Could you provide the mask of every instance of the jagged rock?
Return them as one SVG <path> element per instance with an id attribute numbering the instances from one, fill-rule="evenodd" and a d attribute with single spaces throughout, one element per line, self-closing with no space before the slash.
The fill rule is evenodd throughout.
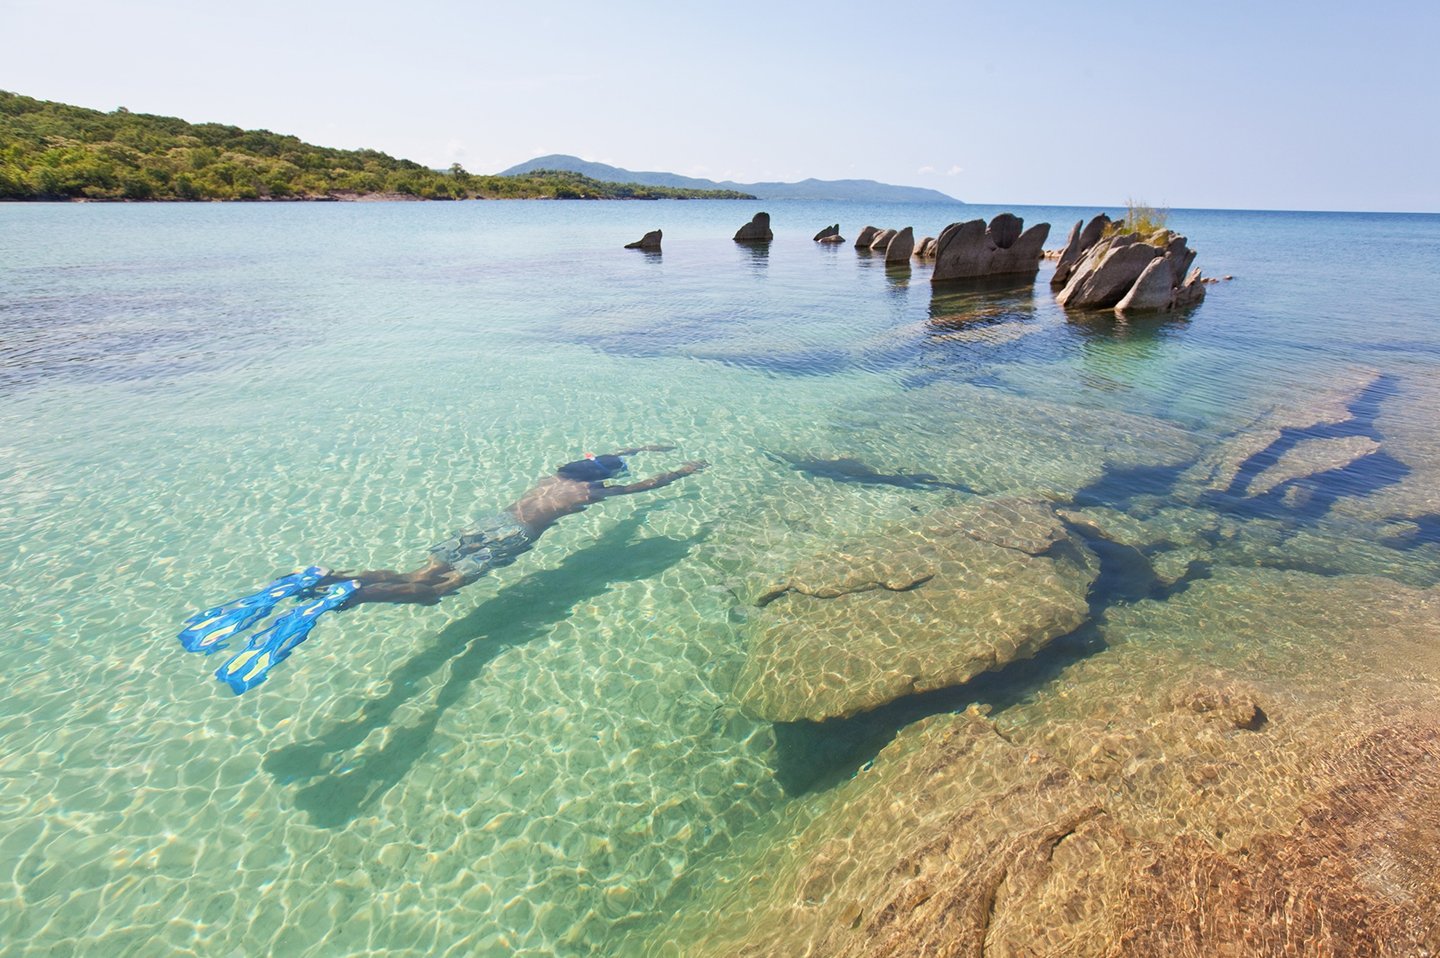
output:
<path id="1" fill-rule="evenodd" d="M 908 264 L 910 258 L 914 248 L 914 241 L 913 228 L 908 226 L 896 233 L 886 246 L 886 265 Z"/>
<path id="2" fill-rule="evenodd" d="M 1322 438 L 1301 440 L 1289 449 L 1273 464 L 1252 479 L 1247 488 L 1246 495 L 1252 497 L 1262 496 L 1284 483 L 1333 470 L 1342 469 L 1381 450 L 1380 444 L 1364 436 L 1352 436 L 1340 438 Z"/>
<path id="3" fill-rule="evenodd" d="M 927 236 L 917 242 L 914 254 L 917 258 L 926 259 L 934 258 L 936 246 L 936 238 Z"/>
<path id="4" fill-rule="evenodd" d="M 868 250 L 873 242 L 875 237 L 880 231 L 877 227 L 866 225 L 857 236 L 855 243 L 855 248 Z"/>
<path id="5" fill-rule="evenodd" d="M 1096 216 L 1082 228 L 1082 221 L 1077 221 L 1070 234 L 1066 245 L 1059 255 L 1055 273 L 1051 280 L 1052 287 L 1064 288 L 1084 254 L 1100 239 L 1111 222 L 1109 216 L 1103 213 Z"/>
<path id="6" fill-rule="evenodd" d="M 657 229 L 646 233 L 641 239 L 626 245 L 625 249 L 636 249 L 652 251 L 657 251 L 661 249 L 662 231 Z"/>
<path id="7" fill-rule="evenodd" d="M 979 674 L 1036 653 L 1053 639 L 1076 629 L 1088 616 L 1087 591 L 1099 568 L 1093 553 L 1069 534 L 1052 506 L 1039 500 L 984 500 L 940 511 L 911 526 L 849 545 L 802 563 L 760 595 L 756 625 L 735 690 L 745 711 L 771 721 L 819 720 L 852 715 L 914 693 L 961 684 Z"/>
<path id="8" fill-rule="evenodd" d="M 1066 308 L 1115 309 L 1119 311 L 1162 310 L 1196 303 L 1204 298 L 1204 285 L 1199 271 L 1189 272 L 1195 256 L 1184 238 L 1166 229 L 1147 236 L 1134 232 L 1113 234 L 1094 243 L 1073 267 L 1063 288 L 1057 295 L 1057 303 Z M 1076 236 L 1074 244 L 1079 245 L 1081 237 Z"/>
<path id="9" fill-rule="evenodd" d="M 873 252 L 885 252 L 893 238 L 897 235 L 897 231 L 893 229 L 882 229 L 873 238 L 869 248 Z"/>
<path id="10" fill-rule="evenodd" d="M 760 212 L 755 215 L 751 222 L 740 228 L 734 236 L 735 242 L 769 242 L 773 240 L 773 233 L 770 228 L 770 218 L 768 213 Z"/>
<path id="11" fill-rule="evenodd" d="M 988 226 L 980 219 L 962 223 L 952 223 L 942 231 L 936 243 L 935 264 L 931 282 L 1037 272 L 1044 243 L 1049 231 L 1049 223 L 1038 224 L 1022 233 L 1023 220 L 1005 212 L 995 217 Z"/>
<path id="12" fill-rule="evenodd" d="M 1284 430 L 1303 430 L 1321 426 L 1342 424 L 1353 419 L 1352 405 L 1380 378 L 1379 370 L 1367 367 L 1357 367 L 1332 374 L 1324 387 L 1301 401 L 1282 404 L 1265 411 L 1242 430 L 1191 466 L 1182 476 L 1182 486 L 1188 485 L 1201 491 L 1229 491 L 1243 466 L 1257 455 L 1265 451 L 1281 438 Z"/>
<path id="13" fill-rule="evenodd" d="M 843 242 L 839 232 L 839 223 L 827 227 L 818 232 L 812 239 L 816 242 Z"/>

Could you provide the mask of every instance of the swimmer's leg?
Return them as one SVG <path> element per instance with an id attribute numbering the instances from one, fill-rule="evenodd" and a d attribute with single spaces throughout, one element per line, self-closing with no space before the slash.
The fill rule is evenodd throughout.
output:
<path id="1" fill-rule="evenodd" d="M 293 574 L 282 577 L 270 583 L 255 593 L 198 613 L 187 619 L 178 637 L 183 647 L 188 651 L 210 653 L 223 649 L 226 640 L 238 634 L 266 615 L 283 599 L 302 595 L 334 578 L 328 570 L 317 566 L 312 566 Z"/>
<path id="2" fill-rule="evenodd" d="M 289 656 L 291 651 L 306 639 L 321 615 L 344 606 L 361 586 L 356 580 L 332 585 L 326 594 L 284 615 L 268 628 L 255 635 L 246 647 L 217 670 L 216 677 L 227 684 L 238 695 L 262 683 L 268 676 L 269 670 Z"/>

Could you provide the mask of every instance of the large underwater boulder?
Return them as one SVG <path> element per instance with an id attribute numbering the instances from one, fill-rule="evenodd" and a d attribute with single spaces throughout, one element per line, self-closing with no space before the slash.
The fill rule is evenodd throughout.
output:
<path id="1" fill-rule="evenodd" d="M 930 716 L 900 728 L 872 760 L 833 786 L 796 797 L 764 832 L 738 844 L 690 907 L 681 906 L 650 936 L 645 955 L 672 955 L 674 941 L 693 942 L 693 958 L 808 954 L 855 958 L 920 958 L 933 955 L 1078 956 L 1260 955 L 1287 958 L 1321 954 L 1375 957 L 1430 954 L 1440 931 L 1440 870 L 1434 865 L 1440 831 L 1440 644 L 1440 594 L 1375 578 L 1226 569 L 1172 597 L 1115 607 L 1101 625 L 1105 645 L 988 716 L 986 705 Z"/>
<path id="2" fill-rule="evenodd" d="M 1094 555 L 1068 532 L 1051 504 L 1038 500 L 1004 499 L 978 501 L 938 511 L 913 525 L 841 547 L 801 563 L 759 596 L 760 611 L 735 693 L 745 711 L 772 721 L 820 720 L 853 715 L 915 693 L 961 684 L 980 674 L 1035 654 L 1053 639 L 1076 629 L 1088 617 L 1087 592 L 1099 569 Z"/>

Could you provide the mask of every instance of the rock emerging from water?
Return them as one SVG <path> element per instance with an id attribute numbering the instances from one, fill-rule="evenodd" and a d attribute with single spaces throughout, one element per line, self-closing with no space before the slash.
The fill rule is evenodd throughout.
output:
<path id="1" fill-rule="evenodd" d="M 979 219 L 963 223 L 953 223 L 942 231 L 935 245 L 935 265 L 932 282 L 983 278 L 993 276 L 1035 274 L 1038 270 L 1044 243 L 1049 231 L 1049 223 L 1036 224 L 1028 230 L 1023 230 L 1023 219 L 1008 213 L 1001 213 L 988 224 Z"/>
<path id="2" fill-rule="evenodd" d="M 1066 246 L 1058 255 L 1056 270 L 1051 279 L 1051 286 L 1061 290 L 1068 282 L 1085 253 L 1099 241 L 1112 221 L 1108 215 L 1101 213 L 1082 226 L 1082 221 L 1077 221 L 1070 233 Z"/>
<path id="3" fill-rule="evenodd" d="M 816 242 L 830 244 L 843 243 L 844 239 L 840 236 L 839 223 L 824 228 L 812 238 Z"/>
<path id="4" fill-rule="evenodd" d="M 770 215 L 765 212 L 758 212 L 753 218 L 751 222 L 741 227 L 733 237 L 734 241 L 748 243 L 767 243 L 773 241 L 773 233 L 770 227 Z"/>
<path id="5" fill-rule="evenodd" d="M 865 712 L 904 696 L 963 683 L 980 674 L 1035 654 L 1052 640 L 1077 628 L 1088 617 L 1087 592 L 1099 569 L 1094 555 L 1068 532 L 1052 506 L 1040 500 L 1011 499 L 982 501 L 935 512 L 917 524 L 849 545 L 802 563 L 758 597 L 761 610 L 735 692 L 744 710 L 769 721 L 823 720 Z"/>
<path id="6" fill-rule="evenodd" d="M 903 265 L 908 263 L 914 249 L 914 239 L 913 228 L 907 226 L 892 237 L 887 246 L 885 261 L 887 265 Z"/>
<path id="7" fill-rule="evenodd" d="M 1190 269 L 1196 254 L 1188 248 L 1186 238 L 1163 228 L 1147 235 L 1136 232 L 1111 232 L 1085 248 L 1084 242 L 1100 220 L 1098 216 L 1081 232 L 1072 231 L 1073 244 L 1068 244 L 1057 266 L 1057 278 L 1063 271 L 1069 275 L 1056 300 L 1062 307 L 1078 309 L 1114 309 L 1118 312 L 1167 310 L 1196 304 L 1204 299 L 1205 287 L 1199 269 Z M 1083 249 L 1076 259 L 1071 256 L 1072 247 Z"/>
<path id="8" fill-rule="evenodd" d="M 646 233 L 641 239 L 626 245 L 624 249 L 636 249 L 650 251 L 657 251 L 661 250 L 662 231 L 658 229 Z"/>
<path id="9" fill-rule="evenodd" d="M 897 231 L 893 229 L 883 229 L 876 233 L 872 240 L 869 248 L 871 252 L 875 252 L 882 253 L 886 252 L 893 238 L 897 235 Z"/>
<path id="10" fill-rule="evenodd" d="M 933 259 L 935 255 L 936 241 L 934 237 L 927 236 L 918 241 L 914 252 L 914 256 L 921 259 Z"/>
<path id="11" fill-rule="evenodd" d="M 874 226 L 866 225 L 857 236 L 855 243 L 855 248 L 869 250 L 873 241 L 880 230 Z"/>

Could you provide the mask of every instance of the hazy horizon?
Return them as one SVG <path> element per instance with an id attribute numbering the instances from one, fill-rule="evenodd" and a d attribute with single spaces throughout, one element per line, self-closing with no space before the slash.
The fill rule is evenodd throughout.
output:
<path id="1" fill-rule="evenodd" d="M 116 7 L 83 0 L 60 9 L 36 0 L 2 0 L 11 35 L 35 40 L 9 50 L 0 88 L 42 99 L 273 130 L 324 146 L 374 149 L 442 169 L 456 162 L 486 174 L 553 152 L 624 168 L 740 182 L 859 179 L 935 189 L 971 204 L 1113 206 L 1136 200 L 1173 208 L 1440 212 L 1440 191 L 1428 169 L 1440 135 L 1416 106 L 1440 101 L 1440 82 L 1424 66 L 1440 11 L 1399 3 L 1307 6 L 1301 16 L 1225 2 L 1194 11 L 1120 2 L 1100 12 L 1048 1 L 1010 9 L 964 4 L 883 12 L 867 4 L 838 2 L 813 11 L 739 2 L 717 12 L 624 1 L 601 10 L 564 1 L 536 9 L 477 10 L 449 1 L 394 7 L 320 2 L 297 11 L 263 0 L 236 14 L 155 0 Z"/>

